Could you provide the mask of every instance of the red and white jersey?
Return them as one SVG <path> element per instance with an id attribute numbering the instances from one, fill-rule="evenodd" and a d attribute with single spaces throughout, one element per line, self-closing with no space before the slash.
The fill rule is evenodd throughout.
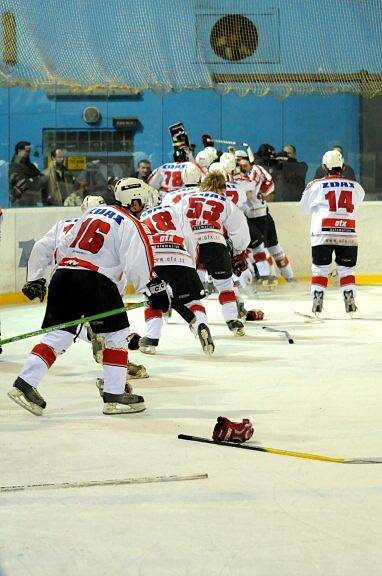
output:
<path id="1" fill-rule="evenodd" d="M 225 233 L 231 238 L 234 249 L 240 251 L 246 249 L 250 241 L 250 237 L 247 223 L 243 214 L 231 200 L 227 196 L 218 194 L 214 192 L 202 192 L 199 190 L 192 193 L 182 195 L 178 200 L 175 194 L 174 199 L 190 222 L 192 230 L 199 244 L 210 243 L 218 243 L 226 245 Z"/>
<path id="2" fill-rule="evenodd" d="M 271 175 L 262 166 L 254 165 L 248 174 L 239 174 L 235 176 L 235 183 L 241 191 L 242 195 L 246 194 L 246 199 L 242 203 L 240 207 L 248 218 L 255 218 L 265 216 L 267 212 L 267 204 L 265 198 L 274 191 L 274 183 Z"/>
<path id="3" fill-rule="evenodd" d="M 113 281 L 120 289 L 120 283 L 124 276 L 126 282 L 131 282 L 139 292 L 145 292 L 146 285 L 150 280 L 154 259 L 147 228 L 127 210 L 120 206 L 106 206 L 108 207 L 90 209 L 77 221 L 73 227 L 58 244 L 58 267 L 83 270 L 90 270 L 103 274 Z"/>
<path id="4" fill-rule="evenodd" d="M 50 265 L 55 266 L 57 263 L 55 257 L 55 253 L 59 242 L 69 231 L 80 218 L 74 218 L 72 219 L 60 220 L 39 240 L 34 245 L 28 260 L 27 269 L 27 281 L 33 281 L 43 277 L 45 269 Z"/>
<path id="5" fill-rule="evenodd" d="M 181 199 L 186 195 L 200 191 L 199 186 L 189 186 L 187 187 L 183 187 L 179 189 L 168 192 L 163 198 L 161 204 L 163 206 L 169 206 L 178 204 Z"/>
<path id="6" fill-rule="evenodd" d="M 365 195 L 363 188 L 356 182 L 337 175 L 328 175 L 327 177 L 310 182 L 306 187 L 300 201 L 301 207 L 312 215 L 311 220 L 311 246 L 325 244 L 348 245 L 357 245 L 356 224 L 355 215 Z"/>
<path id="7" fill-rule="evenodd" d="M 226 181 L 226 190 L 225 195 L 230 198 L 233 203 L 241 209 L 244 203 L 246 202 L 247 198 L 246 192 L 246 188 L 241 185 L 241 180 L 237 181 Z"/>
<path id="8" fill-rule="evenodd" d="M 154 254 L 154 263 L 159 266 L 176 265 L 180 266 L 195 267 L 196 253 L 197 244 L 188 220 L 179 208 L 179 204 L 170 206 L 160 206 L 147 210 L 142 214 L 140 219 L 147 227 L 149 231 Z"/>
<path id="9" fill-rule="evenodd" d="M 159 191 L 162 198 L 168 192 L 182 188 L 184 186 L 181 175 L 182 171 L 188 162 L 179 163 L 173 162 L 171 163 L 167 163 L 155 169 L 148 180 L 148 184 Z M 201 174 L 204 175 L 202 170 L 200 167 Z"/>

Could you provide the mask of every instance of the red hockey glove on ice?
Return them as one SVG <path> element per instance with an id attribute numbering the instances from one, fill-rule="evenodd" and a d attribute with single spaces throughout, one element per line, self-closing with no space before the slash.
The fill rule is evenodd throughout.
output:
<path id="1" fill-rule="evenodd" d="M 261 320 L 264 318 L 264 314 L 261 310 L 257 310 L 253 309 L 255 310 L 250 310 L 247 312 L 246 319 L 248 321 L 254 321 Z"/>
<path id="2" fill-rule="evenodd" d="M 247 265 L 246 252 L 244 251 L 237 254 L 232 257 L 232 266 L 234 274 L 238 276 L 245 270 L 247 269 Z"/>
<path id="3" fill-rule="evenodd" d="M 224 441 L 242 443 L 248 440 L 252 437 L 254 431 L 252 423 L 247 419 L 243 419 L 243 421 L 238 423 L 232 422 L 227 417 L 218 417 L 216 425 L 215 425 L 212 438 L 216 441 Z"/>
<path id="4" fill-rule="evenodd" d="M 128 349 L 131 350 L 138 350 L 139 348 L 139 344 L 138 344 L 141 337 L 140 335 L 134 332 L 130 334 L 127 339 L 128 343 Z"/>

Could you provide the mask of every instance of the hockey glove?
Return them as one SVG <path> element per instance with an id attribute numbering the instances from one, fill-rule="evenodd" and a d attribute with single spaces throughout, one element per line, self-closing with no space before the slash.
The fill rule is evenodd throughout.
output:
<path id="1" fill-rule="evenodd" d="M 237 254 L 232 257 L 232 265 L 233 271 L 236 276 L 240 276 L 240 275 L 243 271 L 247 269 L 247 265 L 246 252 L 244 251 Z"/>
<path id="2" fill-rule="evenodd" d="M 254 321 L 261 320 L 264 318 L 264 314 L 261 310 L 257 310 L 253 309 L 254 310 L 249 310 L 246 315 L 246 321 Z"/>
<path id="3" fill-rule="evenodd" d="M 170 306 L 170 299 L 166 287 L 166 283 L 158 278 L 155 278 L 148 283 L 147 286 L 149 292 L 148 299 L 148 303 L 151 308 L 155 310 L 160 310 L 163 312 L 167 312 Z"/>
<path id="4" fill-rule="evenodd" d="M 127 339 L 128 343 L 128 349 L 131 350 L 138 350 L 139 348 L 139 344 L 138 344 L 141 337 L 140 335 L 134 332 L 130 334 Z"/>
<path id="5" fill-rule="evenodd" d="M 252 423 L 247 419 L 243 419 L 243 421 L 238 423 L 232 422 L 227 418 L 219 416 L 215 425 L 212 438 L 216 441 L 225 441 L 238 443 L 242 443 L 250 439 L 254 432 Z"/>
<path id="6" fill-rule="evenodd" d="M 47 292 L 46 286 L 46 282 L 45 278 L 41 278 L 36 280 L 28 282 L 23 286 L 22 291 L 25 296 L 30 300 L 34 300 L 35 298 L 39 298 L 42 303 Z"/>

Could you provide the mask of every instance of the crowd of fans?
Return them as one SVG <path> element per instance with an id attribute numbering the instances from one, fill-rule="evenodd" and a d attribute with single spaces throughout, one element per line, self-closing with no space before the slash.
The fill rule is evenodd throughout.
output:
<path id="1" fill-rule="evenodd" d="M 98 194 L 103 196 L 108 204 L 113 203 L 114 199 L 113 191 L 115 183 L 118 179 L 111 175 L 106 179 L 100 170 L 100 166 L 95 162 L 88 164 L 86 169 L 77 173 L 72 173 L 65 165 L 65 151 L 57 145 L 51 150 L 49 166 L 41 172 L 30 159 L 31 143 L 27 141 L 19 141 L 15 147 L 15 153 L 11 161 L 9 169 L 9 191 L 11 207 L 62 206 L 80 206 L 87 194 Z M 282 201 L 299 201 L 306 184 L 306 178 L 308 167 L 306 163 L 297 159 L 296 147 L 291 144 L 284 145 L 280 153 L 271 145 L 264 143 L 260 145 L 255 153 L 248 156 L 248 152 L 241 150 L 234 151 L 237 157 L 253 165 L 259 165 L 266 169 L 271 175 L 275 184 L 275 190 L 273 196 L 267 200 Z M 152 172 L 151 162 L 147 159 L 142 159 L 138 163 L 134 172 L 123 176 L 132 176 L 147 182 Z M 345 177 L 355 180 L 354 170 L 350 166 L 345 165 L 344 173 Z M 324 174 L 323 166 L 319 165 L 316 170 L 314 178 L 322 178 Z M 342 146 L 336 146 L 332 149 L 337 149 L 343 154 Z"/>

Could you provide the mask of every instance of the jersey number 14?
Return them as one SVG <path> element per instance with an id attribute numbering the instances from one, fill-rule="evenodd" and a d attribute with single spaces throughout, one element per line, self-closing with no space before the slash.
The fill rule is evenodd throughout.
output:
<path id="1" fill-rule="evenodd" d="M 336 197 L 336 193 L 333 189 L 325 194 L 325 199 L 328 200 L 329 206 L 329 212 L 336 212 L 340 208 L 344 208 L 348 214 L 354 212 L 354 205 L 352 201 L 352 190 L 342 190 L 339 195 L 337 203 Z"/>

